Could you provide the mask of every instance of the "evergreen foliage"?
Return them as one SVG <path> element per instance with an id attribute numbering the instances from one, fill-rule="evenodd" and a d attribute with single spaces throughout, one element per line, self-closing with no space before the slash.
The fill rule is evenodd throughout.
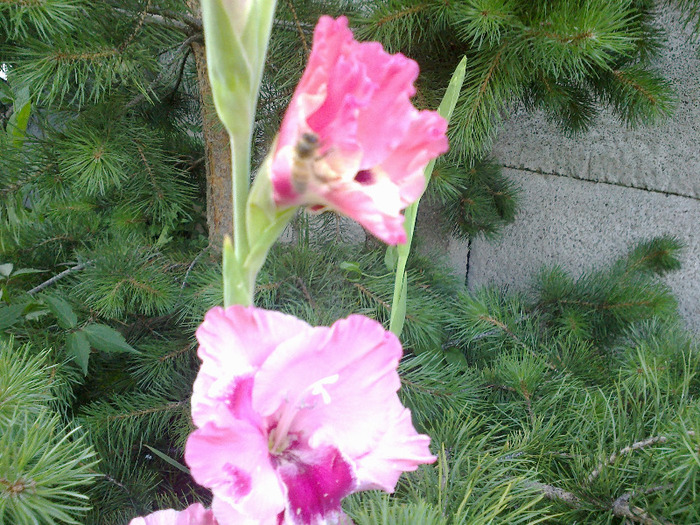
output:
<path id="1" fill-rule="evenodd" d="M 220 257 L 205 238 L 203 148 L 196 71 L 190 44 L 201 39 L 201 25 L 182 1 L 11 0 L 0 3 L 0 63 L 7 65 L 7 81 L 1 80 L 0 174 L 0 331 L 13 335 L 0 350 L 0 494 L 17 493 L 19 479 L 35 479 L 37 490 L 27 499 L 0 498 L 0 522 L 123 525 L 134 516 L 209 498 L 178 466 L 191 425 L 188 403 L 198 364 L 193 333 L 207 309 L 222 302 Z M 677 241 L 663 238 L 640 246 L 615 265 L 576 279 L 557 268 L 542 272 L 529 295 L 489 289 L 468 295 L 434 257 L 411 257 L 401 395 L 413 411 L 416 424 L 432 435 L 439 461 L 405 478 L 395 496 L 365 494 L 352 497 L 347 509 L 357 523 L 609 523 L 617 519 L 645 523 L 635 509 L 675 523 L 698 523 L 693 497 L 698 488 L 698 349 L 679 326 L 674 300 L 657 277 L 678 267 Z M 603 103 L 628 124 L 645 123 L 669 113 L 673 96 L 668 84 L 647 66 L 661 39 L 650 2 L 471 0 L 463 2 L 411 0 L 308 2 L 280 0 L 258 112 L 255 157 L 259 162 L 271 140 L 309 52 L 313 27 L 320 13 L 350 15 L 356 34 L 412 56 L 422 64 L 416 101 L 434 109 L 456 62 L 466 53 L 469 71 L 454 120 L 452 152 L 434 169 L 431 196 L 445 212 L 447 228 L 456 236 L 493 235 L 516 215 L 517 192 L 486 154 L 503 113 L 518 104 L 543 110 L 567 131 L 584 131 Z M 376 248 L 346 246 L 332 218 L 318 231 L 299 218 L 296 243 L 274 249 L 258 281 L 256 302 L 322 325 L 357 312 L 388 322 L 394 277 Z"/>
<path id="2" fill-rule="evenodd" d="M 14 348 L 11 340 L 0 343 L 0 451 L 0 522 L 20 525 L 40 523 L 63 523 L 80 524 L 79 517 L 84 516 L 90 505 L 84 489 L 94 480 L 95 453 L 80 434 L 80 429 L 67 427 L 53 407 L 56 400 L 52 390 L 57 387 L 53 367 L 46 365 L 46 353 L 34 354 L 27 348 Z"/>
<path id="3" fill-rule="evenodd" d="M 677 265 L 678 242 L 664 237 L 637 247 L 610 268 L 574 281 L 561 270 L 546 272 L 527 294 L 518 295 L 487 288 L 474 295 L 461 292 L 449 305 L 452 342 L 463 354 L 461 382 L 464 390 L 451 391 L 459 400 L 430 389 L 453 384 L 455 365 L 421 366 L 420 388 L 408 380 L 404 390 L 408 402 L 434 440 L 439 462 L 408 476 L 395 496 L 358 495 L 347 507 L 358 523 L 410 524 L 414 515 L 424 516 L 427 523 L 615 523 L 695 523 L 699 518 L 694 492 L 698 490 L 698 373 L 700 350 L 680 326 L 669 291 L 655 278 Z M 570 305 L 588 325 L 577 330 L 562 330 L 562 304 Z M 625 285 L 629 300 L 622 303 L 612 291 Z M 411 396 L 422 389 L 432 410 Z M 600 283 L 596 291 L 587 290 L 593 281 Z M 587 297 L 574 303 L 571 297 Z M 411 376 L 404 368 L 404 381 Z M 614 329 L 599 329 L 609 323 Z"/>

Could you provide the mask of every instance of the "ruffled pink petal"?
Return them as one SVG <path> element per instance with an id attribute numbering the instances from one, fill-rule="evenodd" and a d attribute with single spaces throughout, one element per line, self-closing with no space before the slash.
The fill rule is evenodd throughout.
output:
<path id="1" fill-rule="evenodd" d="M 429 448 L 430 438 L 425 435 L 418 434 L 412 424 L 410 411 L 402 407 L 397 397 L 394 407 L 395 413 L 387 414 L 383 433 L 376 444 L 365 455 L 355 457 L 356 475 L 361 487 L 357 490 L 380 489 L 389 492 L 393 491 L 402 472 L 415 471 L 420 464 L 428 464 L 433 462 L 438 458 L 431 454 Z"/>
<path id="2" fill-rule="evenodd" d="M 422 112 L 417 117 L 411 121 L 409 130 L 404 140 L 392 150 L 380 164 L 381 168 L 385 171 L 394 182 L 401 183 L 400 188 L 410 188 L 406 180 L 424 178 L 423 171 L 428 162 L 448 149 L 447 139 L 445 135 L 446 129 L 446 121 L 436 113 L 430 112 Z M 401 196 L 407 201 L 411 199 L 415 200 L 416 187 L 412 191 Z"/>
<path id="3" fill-rule="evenodd" d="M 358 115 L 357 141 L 362 145 L 363 155 L 361 169 L 368 169 L 381 163 L 396 146 L 406 140 L 406 134 L 412 121 L 419 113 L 409 100 L 415 93 L 414 83 L 418 76 L 418 64 L 401 54 L 391 55 L 385 52 L 379 43 L 358 44 L 358 59 L 367 64 L 368 73 L 377 90 L 373 94 L 371 102 Z"/>
<path id="4" fill-rule="evenodd" d="M 198 353 L 203 363 L 193 386 L 192 405 L 192 415 L 196 426 L 202 426 L 208 422 L 213 422 L 223 427 L 232 416 L 240 418 L 242 411 L 246 411 L 245 378 L 255 370 L 274 350 L 279 343 L 285 340 L 292 334 L 302 333 L 309 329 L 309 325 L 294 317 L 277 312 L 267 312 L 263 315 L 261 310 L 235 305 L 225 310 L 220 307 L 211 308 L 196 333 L 200 344 Z M 247 411 L 252 423 L 255 415 Z M 231 414 L 231 410 L 238 410 L 237 414 Z"/>
<path id="5" fill-rule="evenodd" d="M 264 362 L 256 376 L 253 392 L 253 405 L 256 411 L 267 416 L 283 410 L 299 408 L 294 419 L 296 429 L 309 434 L 324 426 L 334 427 L 349 443 L 356 443 L 356 439 L 372 420 L 373 410 L 385 411 L 384 405 L 387 400 L 392 401 L 401 384 L 395 369 L 403 352 L 398 339 L 375 321 L 360 315 L 353 315 L 336 323 L 331 327 L 317 327 L 305 337 L 291 338 Z M 338 447 L 346 454 L 346 448 Z"/>
<path id="6" fill-rule="evenodd" d="M 217 519 L 219 525 L 279 525 L 279 516 L 272 516 L 265 519 L 255 516 L 248 516 L 241 513 L 223 499 L 218 497 L 215 493 L 212 502 L 212 510 Z"/>
<path id="7" fill-rule="evenodd" d="M 428 448 L 429 438 L 418 434 L 412 426 L 409 413 L 402 405 L 396 393 L 401 384 L 396 370 L 402 351 L 398 339 L 376 322 L 362 316 L 351 316 L 327 328 L 316 328 L 310 338 L 290 340 L 265 362 L 256 376 L 252 399 L 255 409 L 265 415 L 275 414 L 275 420 L 283 420 L 289 411 L 295 413 L 289 434 L 309 436 L 309 447 L 319 447 L 331 444 L 360 467 L 355 474 L 359 482 L 391 491 L 402 471 L 415 469 L 418 464 L 435 461 Z"/>
<path id="8" fill-rule="evenodd" d="M 299 128 L 306 125 L 305 121 L 306 117 L 316 111 L 324 101 L 330 72 L 346 47 L 354 42 L 352 33 L 348 28 L 347 19 L 343 17 L 336 20 L 323 16 L 319 21 L 314 31 L 314 45 L 306 68 L 296 89 L 282 123 L 278 140 L 279 145 L 287 145 L 295 143 L 299 136 Z"/>
<path id="9" fill-rule="evenodd" d="M 167 509 L 155 512 L 149 515 L 132 519 L 129 523 L 129 525 L 172 525 L 176 523 L 179 512 L 173 509 Z"/>
<path id="10" fill-rule="evenodd" d="M 400 200 L 398 188 L 394 185 L 379 184 L 371 186 L 363 187 L 358 184 L 356 187 L 344 192 L 324 192 L 325 199 L 331 208 L 344 215 L 352 216 L 363 226 L 379 239 L 388 244 L 393 245 L 406 242 L 406 233 L 403 226 L 404 218 L 400 211 L 404 208 Z M 424 179 L 421 173 L 419 184 L 420 192 L 423 193 Z"/>
<path id="11" fill-rule="evenodd" d="M 216 520 L 212 511 L 204 508 L 200 503 L 195 503 L 182 511 L 178 511 L 171 509 L 163 510 L 155 512 L 147 516 L 133 519 L 129 525 L 219 525 Z"/>
<path id="12" fill-rule="evenodd" d="M 185 459 L 195 480 L 200 484 L 211 489 L 214 494 L 225 501 L 243 515 L 265 519 L 272 519 L 284 510 L 286 500 L 283 488 L 270 461 L 267 438 L 256 428 L 243 421 L 235 421 L 225 428 L 218 428 L 210 424 L 193 432 L 188 439 L 185 450 Z"/>

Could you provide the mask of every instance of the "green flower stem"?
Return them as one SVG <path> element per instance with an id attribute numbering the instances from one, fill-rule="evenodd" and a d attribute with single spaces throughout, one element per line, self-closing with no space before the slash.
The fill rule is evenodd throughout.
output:
<path id="1" fill-rule="evenodd" d="M 226 307 L 234 304 L 251 305 L 253 301 L 254 285 L 257 271 L 264 261 L 256 261 L 254 265 L 248 264 L 251 252 L 261 252 L 256 246 L 251 246 L 246 214 L 250 180 L 250 157 L 255 111 L 276 4 L 276 0 L 252 0 L 245 2 L 238 0 L 202 0 L 202 16 L 205 36 L 207 63 L 214 104 L 221 121 L 229 133 L 232 156 L 232 197 L 233 241 L 226 237 L 223 248 L 223 268 L 224 302 Z"/>
<path id="2" fill-rule="evenodd" d="M 251 141 L 250 134 L 236 134 L 230 133 L 230 142 L 232 157 L 232 199 L 233 243 L 228 237 L 224 240 L 223 253 L 223 269 L 224 303 L 225 307 L 237 304 L 248 306 L 252 304 L 254 291 L 249 284 L 250 280 L 246 275 L 244 264 L 250 251 L 246 226 L 246 206 L 249 194 Z"/>
<path id="3" fill-rule="evenodd" d="M 248 198 L 250 179 L 251 136 L 237 137 L 231 136 L 232 164 L 232 191 L 234 247 L 236 259 L 240 262 L 244 261 L 249 248 L 246 226 L 246 204 Z"/>
<path id="4" fill-rule="evenodd" d="M 407 238 L 406 244 L 396 246 L 397 254 L 395 281 L 390 320 L 390 331 L 398 337 L 402 331 L 405 320 L 407 293 L 407 279 L 406 266 L 411 246 L 420 198 L 412 204 L 406 208 L 404 226 L 406 230 Z M 438 113 L 449 122 L 458 98 L 464 79 L 466 68 L 466 57 L 464 57 L 458 65 L 453 74 L 445 94 L 438 109 Z M 435 160 L 431 160 L 425 170 L 426 185 L 429 183 Z"/>

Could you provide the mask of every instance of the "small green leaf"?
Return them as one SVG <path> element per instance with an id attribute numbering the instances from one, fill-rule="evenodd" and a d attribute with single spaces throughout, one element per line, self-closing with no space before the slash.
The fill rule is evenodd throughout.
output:
<path id="1" fill-rule="evenodd" d="M 20 319 L 26 305 L 24 304 L 15 304 L 7 306 L 0 306 L 0 330 L 3 330 L 12 326 Z"/>
<path id="2" fill-rule="evenodd" d="M 14 278 L 21 275 L 25 275 L 39 273 L 45 273 L 45 270 L 42 270 L 30 268 L 24 268 L 17 270 L 12 273 L 12 277 Z"/>
<path id="3" fill-rule="evenodd" d="M 453 347 L 448 349 L 444 353 L 445 359 L 448 364 L 454 365 L 458 367 L 463 370 L 466 370 L 468 367 L 468 363 L 466 358 L 463 352 L 459 348 Z"/>
<path id="4" fill-rule="evenodd" d="M 13 145 L 16 147 L 20 147 L 26 136 L 26 132 L 31 112 L 31 101 L 26 101 L 18 110 L 17 108 L 8 121 L 8 130 L 13 139 Z"/>
<path id="5" fill-rule="evenodd" d="M 384 263 L 387 269 L 391 271 L 396 271 L 399 256 L 397 247 L 395 245 L 387 246 L 384 259 Z"/>
<path id="6" fill-rule="evenodd" d="M 347 278 L 352 281 L 359 280 L 362 276 L 362 271 L 358 263 L 354 262 L 344 261 L 339 264 L 339 268 L 348 273 Z"/>
<path id="7" fill-rule="evenodd" d="M 87 337 L 92 347 L 98 350 L 109 353 L 128 353 L 141 354 L 137 350 L 130 346 L 119 332 L 108 326 L 100 324 L 92 324 L 85 327 L 82 331 Z"/>
<path id="8" fill-rule="evenodd" d="M 7 105 L 11 104 L 14 100 L 14 96 L 11 89 L 9 85 L 6 81 L 0 80 L 0 103 Z"/>
<path id="9" fill-rule="evenodd" d="M 344 261 L 339 264 L 340 269 L 344 270 L 345 271 L 362 273 L 361 272 L 360 266 L 356 262 L 348 261 Z"/>
<path id="10" fill-rule="evenodd" d="M 74 328 L 77 324 L 77 316 L 70 305 L 64 300 L 56 296 L 48 295 L 43 295 L 42 298 L 47 306 L 56 317 L 57 317 L 58 323 L 61 328 L 68 329 Z"/>
<path id="11" fill-rule="evenodd" d="M 41 308 L 35 305 L 29 305 L 28 308 L 29 311 L 25 313 L 25 319 L 29 321 L 35 320 L 49 314 L 51 312 L 45 308 Z"/>
<path id="12" fill-rule="evenodd" d="M 154 448 L 144 444 L 144 446 L 154 453 L 157 456 L 172 466 L 176 468 L 189 475 L 190 473 L 189 469 L 183 465 L 179 462 L 168 456 L 164 453 Z"/>
<path id="13" fill-rule="evenodd" d="M 11 263 L 0 264 L 0 275 L 4 276 L 5 277 L 9 277 L 12 272 L 13 268 L 13 264 Z"/>
<path id="14" fill-rule="evenodd" d="M 90 344 L 86 335 L 83 331 L 79 331 L 70 334 L 67 339 L 66 351 L 74 360 L 81 369 L 84 375 L 87 376 L 90 353 Z"/>
<path id="15" fill-rule="evenodd" d="M 438 108 L 438 113 L 449 122 L 459 97 L 466 73 L 466 68 L 467 58 L 464 56 L 454 71 L 447 89 Z"/>

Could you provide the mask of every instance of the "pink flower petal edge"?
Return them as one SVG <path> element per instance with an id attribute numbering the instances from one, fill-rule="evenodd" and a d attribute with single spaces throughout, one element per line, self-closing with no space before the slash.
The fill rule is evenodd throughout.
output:
<path id="1" fill-rule="evenodd" d="M 275 203 L 280 207 L 306 205 L 316 210 L 331 209 L 355 219 L 380 239 L 390 244 L 404 243 L 406 239 L 401 211 L 419 198 L 425 188 L 424 169 L 430 160 L 447 151 L 446 121 L 434 111 L 418 111 L 409 100 L 415 93 L 414 83 L 418 75 L 418 64 L 401 54 L 390 55 L 376 42 L 361 43 L 354 40 L 345 17 L 335 19 L 325 16 L 318 21 L 309 61 L 284 117 L 273 157 L 271 172 Z M 304 144 L 309 134 L 316 139 L 313 144 Z"/>
<path id="2" fill-rule="evenodd" d="M 191 408 L 197 428 L 186 443 L 185 458 L 196 481 L 212 490 L 214 497 L 213 509 L 220 525 L 247 523 L 301 525 L 315 525 L 346 522 L 339 505 L 344 497 L 359 490 L 377 488 L 392 492 L 401 473 L 436 460 L 429 450 L 429 438 L 414 431 L 410 414 L 396 395 L 400 385 L 397 367 L 403 351 L 397 338 L 377 322 L 356 314 L 327 327 L 313 327 L 291 316 L 252 307 L 234 306 L 209 310 L 197 333 L 202 366 L 195 382 Z"/>
<path id="3" fill-rule="evenodd" d="M 161 510 L 153 513 L 147 516 L 134 518 L 128 525 L 219 525 L 215 519 L 212 511 L 205 509 L 201 504 L 197 503 L 182 511 L 178 511 L 171 509 Z"/>

